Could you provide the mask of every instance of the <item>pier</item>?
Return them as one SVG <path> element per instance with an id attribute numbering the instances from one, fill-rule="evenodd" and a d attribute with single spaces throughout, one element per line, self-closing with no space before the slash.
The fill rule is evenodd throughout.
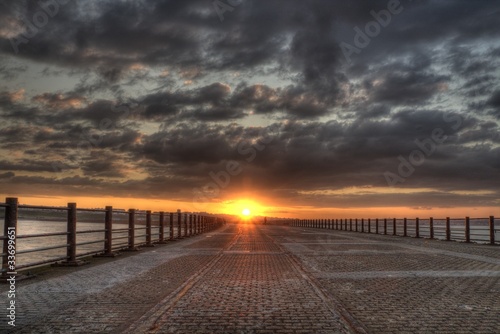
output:
<path id="1" fill-rule="evenodd" d="M 237 224 L 222 224 L 204 233 L 113 257 L 94 258 L 88 266 L 50 268 L 40 272 L 35 278 L 16 282 L 16 328 L 7 325 L 8 318 L 2 315 L 0 331 L 16 333 L 321 333 L 429 333 L 443 332 L 464 333 L 498 333 L 500 329 L 500 252 L 497 245 L 442 241 L 426 238 L 408 238 L 372 233 L 362 233 L 326 228 L 312 228 L 270 221 L 267 225 L 243 223 Z M 7 296 L 8 285 L 0 285 L 0 294 Z M 1 310 L 7 310 L 6 298 L 1 297 Z"/>

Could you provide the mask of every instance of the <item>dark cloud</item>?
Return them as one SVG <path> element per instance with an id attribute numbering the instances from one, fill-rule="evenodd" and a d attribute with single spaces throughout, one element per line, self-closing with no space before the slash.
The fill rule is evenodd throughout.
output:
<path id="1" fill-rule="evenodd" d="M 293 0 L 243 1 L 220 17 L 210 0 L 174 1 L 168 0 L 102 1 L 72 2 L 60 6 L 46 24 L 33 30 L 32 23 L 20 20 L 21 15 L 29 20 L 42 9 L 39 2 L 5 2 L 0 15 L 0 76 L 3 80 L 0 90 L 1 184 L 45 194 L 51 191 L 73 195 L 114 195 L 191 200 L 194 190 L 214 181 L 212 175 L 226 169 L 228 162 L 237 162 L 242 169 L 221 192 L 221 198 L 240 191 L 260 191 L 296 205 L 329 206 L 387 206 L 430 207 L 454 205 L 481 206 L 498 205 L 500 86 L 497 69 L 500 64 L 498 17 L 500 5 L 494 0 L 476 1 L 401 1 L 401 10 L 347 60 L 340 44 L 356 45 L 356 29 L 365 30 L 366 24 L 377 19 L 373 15 L 387 9 L 388 2 L 363 0 L 336 2 L 321 0 L 302 1 Z M 387 187 L 385 172 L 397 172 L 400 156 L 408 160 L 413 151 L 422 149 L 417 143 L 431 140 L 435 130 L 446 136 L 404 182 L 398 184 L 404 195 L 368 191 Z M 341 192 L 352 187 L 368 189 L 364 196 Z M 466 196 L 468 190 L 482 195 Z"/>
<path id="2" fill-rule="evenodd" d="M 500 90 L 495 92 L 494 92 L 489 100 L 487 101 L 488 105 L 493 106 L 491 107 L 496 107 L 496 108 L 500 107 Z"/>

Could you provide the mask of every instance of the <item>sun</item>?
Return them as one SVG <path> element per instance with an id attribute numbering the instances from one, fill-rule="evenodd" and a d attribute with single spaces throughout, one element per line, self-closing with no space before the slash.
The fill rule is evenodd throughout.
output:
<path id="1" fill-rule="evenodd" d="M 251 212 L 248 208 L 246 208 L 242 210 L 242 215 L 246 217 L 250 216 Z"/>

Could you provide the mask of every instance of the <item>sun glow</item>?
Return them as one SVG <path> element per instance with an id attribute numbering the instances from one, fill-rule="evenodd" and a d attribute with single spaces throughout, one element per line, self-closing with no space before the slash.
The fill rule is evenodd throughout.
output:
<path id="1" fill-rule="evenodd" d="M 242 210 L 242 214 L 245 218 L 246 217 L 250 216 L 251 212 L 248 208 L 246 208 Z"/>

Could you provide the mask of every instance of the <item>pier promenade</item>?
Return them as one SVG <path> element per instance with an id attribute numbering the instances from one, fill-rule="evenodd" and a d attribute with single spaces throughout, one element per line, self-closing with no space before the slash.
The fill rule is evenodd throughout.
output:
<path id="1" fill-rule="evenodd" d="M 493 245 L 483 245 L 412 238 L 284 226 L 241 224 L 227 224 L 213 231 L 113 258 L 101 258 L 87 266 L 68 268 L 52 268 L 42 272 L 36 278 L 16 282 L 16 328 L 8 326 L 6 314 L 8 285 L 0 285 L 2 315 L 0 325 L 1 333 L 472 333 L 500 333 L 500 247 Z"/>

